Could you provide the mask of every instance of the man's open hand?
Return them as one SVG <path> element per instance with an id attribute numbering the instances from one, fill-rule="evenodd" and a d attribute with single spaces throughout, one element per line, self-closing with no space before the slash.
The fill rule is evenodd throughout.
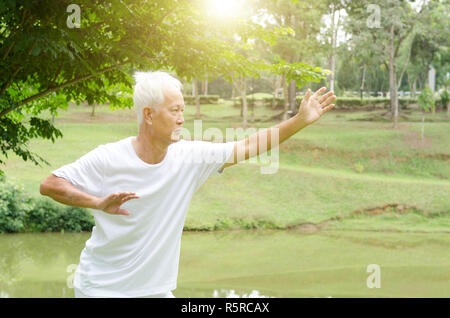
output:
<path id="1" fill-rule="evenodd" d="M 117 192 L 104 197 L 100 199 L 98 204 L 97 209 L 101 210 L 107 213 L 121 215 L 130 215 L 129 210 L 121 209 L 120 206 L 127 201 L 133 199 L 140 198 L 133 192 Z"/>
<path id="2" fill-rule="evenodd" d="M 323 95 L 322 94 L 326 91 L 326 87 L 322 87 L 313 94 L 311 96 L 311 91 L 309 88 L 306 94 L 301 103 L 297 116 L 299 116 L 306 124 L 310 124 L 317 120 L 326 112 L 333 108 L 336 105 L 331 104 L 336 98 L 333 91 L 331 91 Z"/>

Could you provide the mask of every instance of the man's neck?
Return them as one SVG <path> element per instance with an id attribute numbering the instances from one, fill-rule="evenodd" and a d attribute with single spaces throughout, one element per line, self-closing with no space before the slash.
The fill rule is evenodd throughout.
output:
<path id="1" fill-rule="evenodd" d="M 161 162 L 166 157 L 167 151 L 169 145 L 164 143 L 159 142 L 156 138 L 152 138 L 150 134 L 140 131 L 139 135 L 135 138 L 132 139 L 132 144 L 135 151 L 139 158 L 145 162 L 149 164 L 157 164 Z"/>

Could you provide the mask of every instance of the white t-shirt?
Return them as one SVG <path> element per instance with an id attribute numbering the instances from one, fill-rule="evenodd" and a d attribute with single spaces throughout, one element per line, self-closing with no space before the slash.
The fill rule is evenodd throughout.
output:
<path id="1" fill-rule="evenodd" d="M 99 146 L 72 163 L 51 172 L 56 176 L 64 178 L 73 184 L 76 188 L 94 196 L 103 197 L 115 192 L 128 191 L 136 193 L 140 198 L 126 201 L 121 207 L 130 211 L 130 215 L 112 215 L 99 210 L 92 209 L 95 220 L 92 234 L 81 254 L 79 264 L 75 274 L 74 286 L 89 296 L 118 297 L 135 297 L 162 293 L 175 289 L 177 280 L 181 237 L 187 210 L 193 194 L 211 175 L 220 174 L 219 170 L 230 157 L 234 147 L 234 142 L 220 143 L 181 140 L 170 145 L 164 160 L 157 164 L 147 164 L 138 157 L 131 143 L 133 136 L 119 141 Z"/>

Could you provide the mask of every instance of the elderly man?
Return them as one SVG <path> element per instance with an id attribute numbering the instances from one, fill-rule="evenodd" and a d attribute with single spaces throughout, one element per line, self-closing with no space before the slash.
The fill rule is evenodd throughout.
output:
<path id="1" fill-rule="evenodd" d="M 180 140 L 180 135 L 184 121 L 183 112 L 185 107 L 180 82 L 169 74 L 162 72 L 139 72 L 135 74 L 134 102 L 139 124 L 139 134 L 111 143 L 99 146 L 72 163 L 55 170 L 40 184 L 40 193 L 64 204 L 92 209 L 95 223 L 91 236 L 81 253 L 79 265 L 75 274 L 74 285 L 76 297 L 173 297 L 172 291 L 176 288 L 182 231 L 188 206 L 195 191 L 212 175 L 221 173 L 223 169 L 274 147 L 317 119 L 335 106 L 330 103 L 336 98 L 332 92 L 323 95 L 326 89 L 322 88 L 313 94 L 309 89 L 295 116 L 265 131 L 261 131 L 243 140 L 223 143 Z M 271 136 L 279 136 L 273 144 Z"/>

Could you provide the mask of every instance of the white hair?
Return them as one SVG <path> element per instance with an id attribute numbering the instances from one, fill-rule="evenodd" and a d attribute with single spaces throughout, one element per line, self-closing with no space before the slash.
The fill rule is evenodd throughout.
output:
<path id="1" fill-rule="evenodd" d="M 157 71 L 153 72 L 136 72 L 134 75 L 135 83 L 133 97 L 133 101 L 136 112 L 139 126 L 143 120 L 143 107 L 149 106 L 157 111 L 164 101 L 164 89 L 170 88 L 174 88 L 180 91 L 182 90 L 182 85 L 180 81 L 166 72 Z"/>

